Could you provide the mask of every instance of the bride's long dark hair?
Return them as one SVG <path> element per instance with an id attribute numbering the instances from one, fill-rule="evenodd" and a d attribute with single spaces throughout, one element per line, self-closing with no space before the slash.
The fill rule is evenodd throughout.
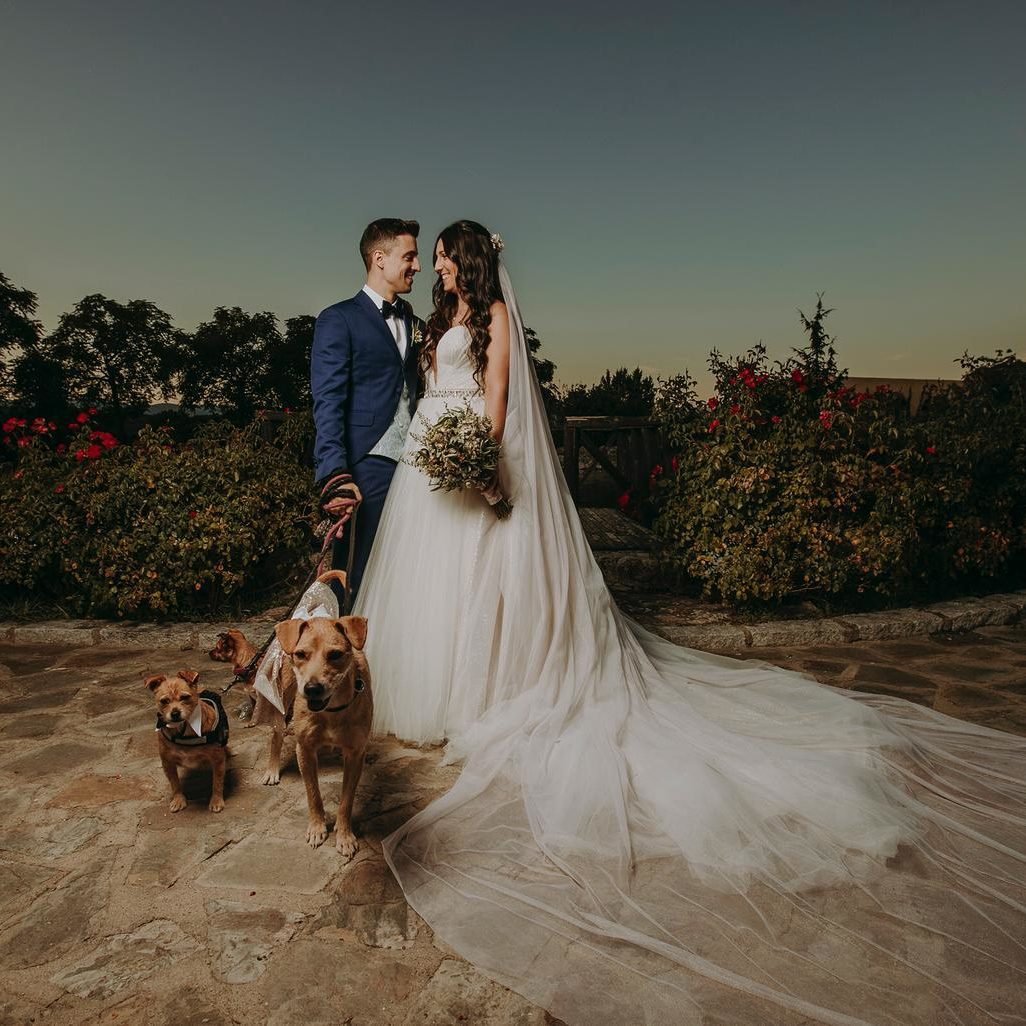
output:
<path id="1" fill-rule="evenodd" d="M 490 339 L 491 305 L 502 297 L 498 268 L 498 252 L 487 229 L 479 223 L 471 220 L 459 220 L 443 230 L 436 241 L 435 250 L 441 240 L 446 255 L 457 267 L 456 287 L 470 309 L 465 322 L 470 338 L 469 352 L 475 367 L 474 379 L 483 387 L 483 376 L 487 366 L 487 349 Z M 440 277 L 433 286 L 432 295 L 434 309 L 427 322 L 421 358 L 422 373 L 426 375 L 433 363 L 438 341 L 453 324 L 458 304 L 457 294 L 444 291 Z"/>

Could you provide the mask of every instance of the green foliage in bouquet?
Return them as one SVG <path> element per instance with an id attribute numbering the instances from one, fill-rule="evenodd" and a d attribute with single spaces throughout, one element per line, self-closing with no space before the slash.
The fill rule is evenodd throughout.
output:
<path id="1" fill-rule="evenodd" d="M 223 423 L 209 425 L 184 444 L 175 444 L 169 431 L 144 428 L 132 445 L 120 445 L 111 434 L 91 429 L 89 414 L 83 412 L 78 433 L 70 445 L 52 446 L 48 432 L 12 417 L 4 426 L 5 445 L 17 451 L 17 462 L 0 469 L 0 502 L 9 513 L 0 544 L 0 595 L 8 599 L 28 591 L 79 615 L 151 616 L 155 614 L 182 617 L 239 607 L 305 568 L 310 524 L 315 513 L 311 499 L 310 472 L 301 462 L 313 429 L 308 416 L 288 417 L 271 442 L 262 438 L 259 420 L 243 430 Z"/>
<path id="2" fill-rule="evenodd" d="M 1009 352 L 990 358 L 964 357 L 961 382 L 929 391 L 914 418 L 905 398 L 884 387 L 862 393 L 847 385 L 824 321 L 829 313 L 820 300 L 811 319 L 801 315 L 809 344 L 771 367 L 761 345 L 734 359 L 710 354 L 717 393 L 702 402 L 687 375 L 663 382 L 655 409 L 676 452 L 675 473 L 653 475 L 656 527 L 671 568 L 700 583 L 707 595 L 740 604 L 769 602 L 795 596 L 817 596 L 856 605 L 903 598 L 927 599 L 955 588 L 990 587 L 997 581 L 1014 581 L 1026 565 L 1026 365 Z"/>
<path id="3" fill-rule="evenodd" d="M 468 406 L 447 410 L 421 434 L 414 436 L 421 445 L 412 455 L 411 463 L 429 477 L 432 490 L 455 491 L 474 488 L 485 493 L 497 516 L 501 519 L 507 518 L 513 507 L 505 498 L 492 501 L 501 450 L 500 444 L 492 435 L 492 423 L 486 415 L 478 414 Z"/>

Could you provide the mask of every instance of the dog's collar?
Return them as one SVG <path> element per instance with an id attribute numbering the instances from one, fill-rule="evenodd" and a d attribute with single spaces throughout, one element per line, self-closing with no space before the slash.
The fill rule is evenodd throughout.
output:
<path id="1" fill-rule="evenodd" d="M 320 712 L 330 712 L 343 711 L 355 702 L 363 692 L 365 688 L 365 684 L 361 678 L 357 677 L 355 688 L 355 693 L 354 697 L 351 701 L 335 707 L 327 707 Z"/>

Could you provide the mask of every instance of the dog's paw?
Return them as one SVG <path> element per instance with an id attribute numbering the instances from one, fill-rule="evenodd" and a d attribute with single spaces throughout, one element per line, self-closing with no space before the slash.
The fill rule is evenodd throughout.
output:
<path id="1" fill-rule="evenodd" d="M 225 807 L 224 799 L 220 797 L 212 797 L 208 806 L 209 811 L 213 813 L 219 813 L 223 811 Z"/>
<path id="2" fill-rule="evenodd" d="M 327 838 L 328 832 L 326 824 L 322 821 L 318 822 L 311 822 L 308 827 L 306 835 L 307 843 L 312 847 L 318 847 L 323 844 Z"/>
<path id="3" fill-rule="evenodd" d="M 269 786 L 277 786 L 280 782 L 280 770 L 267 770 L 262 779 L 262 784 Z"/>
<path id="4" fill-rule="evenodd" d="M 187 803 L 186 797 L 182 794 L 177 794 L 172 797 L 169 808 L 172 813 L 176 813 L 182 810 L 186 807 Z"/>
<path id="5" fill-rule="evenodd" d="M 351 860 L 357 852 L 359 847 L 356 837 L 351 831 L 346 832 L 338 832 L 335 846 L 338 853 L 347 861 Z"/>

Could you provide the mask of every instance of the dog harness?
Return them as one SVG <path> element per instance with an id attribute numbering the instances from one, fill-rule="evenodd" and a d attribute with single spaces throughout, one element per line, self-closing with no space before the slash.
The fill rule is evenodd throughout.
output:
<path id="1" fill-rule="evenodd" d="M 157 714 L 156 730 L 169 742 L 177 745 L 189 747 L 213 744 L 227 746 L 229 738 L 229 722 L 219 696 L 214 691 L 206 690 L 200 693 L 200 700 L 213 708 L 215 712 L 215 721 L 210 731 L 200 734 L 196 733 L 186 736 L 181 730 L 176 734 L 169 734 L 167 725 Z"/>

